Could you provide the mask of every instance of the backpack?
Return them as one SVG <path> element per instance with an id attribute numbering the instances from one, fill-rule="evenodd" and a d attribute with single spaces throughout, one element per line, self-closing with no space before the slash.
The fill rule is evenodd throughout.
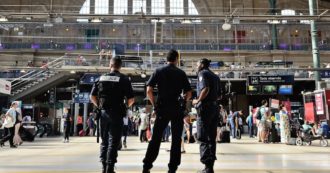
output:
<path id="1" fill-rule="evenodd" d="M 259 120 L 261 120 L 262 117 L 260 109 L 262 108 L 259 108 L 257 112 L 257 114 L 256 118 Z"/>

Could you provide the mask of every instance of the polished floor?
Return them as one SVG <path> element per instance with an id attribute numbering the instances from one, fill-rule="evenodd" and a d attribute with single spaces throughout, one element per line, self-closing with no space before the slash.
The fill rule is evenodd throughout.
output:
<path id="1" fill-rule="evenodd" d="M 280 144 L 262 144 L 255 142 L 255 139 L 251 139 L 244 137 L 240 141 L 235 140 L 229 144 L 219 144 L 217 155 L 218 159 L 215 165 L 215 173 L 315 173 L 330 172 L 330 147 L 322 147 L 318 146 L 318 141 L 314 141 L 313 146 L 291 146 Z M 98 161 L 98 153 L 99 147 L 94 137 L 73 137 L 69 143 L 62 143 L 61 138 L 37 138 L 35 142 L 30 143 L 26 142 L 17 149 L 12 149 L 7 146 L 0 148 L 0 173 L 67 173 L 71 172 L 78 173 L 95 173 L 100 172 L 100 164 Z M 139 143 L 137 137 L 128 137 L 128 148 L 119 152 L 118 164 L 116 166 L 116 173 L 136 173 L 141 172 L 142 164 L 142 160 L 146 151 L 147 143 Z M 197 144 L 185 144 L 186 153 L 182 155 L 182 163 L 179 168 L 178 173 L 195 173 L 204 166 L 199 162 L 199 148 Z M 160 154 L 151 172 L 158 173 L 165 173 L 167 170 L 167 165 L 169 158 L 169 154 L 166 150 L 170 147 L 169 143 L 162 143 Z"/>

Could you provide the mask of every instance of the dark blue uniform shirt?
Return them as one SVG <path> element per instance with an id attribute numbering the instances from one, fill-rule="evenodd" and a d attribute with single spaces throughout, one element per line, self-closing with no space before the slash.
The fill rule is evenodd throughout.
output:
<path id="1" fill-rule="evenodd" d="M 219 77 L 216 75 L 211 71 L 207 69 L 203 69 L 198 73 L 197 90 L 197 96 L 199 97 L 200 94 L 203 89 L 207 87 L 209 88 L 209 92 L 205 99 L 201 101 L 204 102 L 212 102 L 217 101 L 221 94 L 220 81 Z"/>
<path id="2" fill-rule="evenodd" d="M 157 102 L 161 101 L 162 102 L 169 103 L 178 101 L 178 99 L 182 91 L 186 92 L 191 90 L 191 87 L 185 72 L 175 66 L 176 65 L 169 64 L 165 66 L 157 69 L 156 70 L 152 75 L 147 83 L 147 86 L 155 87 L 157 84 L 158 92 L 158 97 Z"/>
<path id="3" fill-rule="evenodd" d="M 101 76 L 100 77 L 100 78 L 96 80 L 91 91 L 91 95 L 96 96 L 106 101 L 103 104 L 103 108 L 110 108 L 110 107 L 115 109 L 116 107 L 124 104 L 124 100 L 125 98 L 129 99 L 134 97 L 131 83 L 128 77 L 120 72 L 114 71 L 115 72 L 108 73 Z"/>

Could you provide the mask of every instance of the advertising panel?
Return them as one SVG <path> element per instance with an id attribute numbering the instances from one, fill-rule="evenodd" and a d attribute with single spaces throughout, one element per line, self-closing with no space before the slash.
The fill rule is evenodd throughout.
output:
<path id="1" fill-rule="evenodd" d="M 308 103 L 305 103 L 305 107 L 304 105 L 305 111 L 305 120 L 311 123 L 314 123 L 315 121 L 314 107 L 314 103 L 312 102 Z"/>
<path id="2" fill-rule="evenodd" d="M 323 97 L 322 93 L 317 93 L 316 95 L 315 93 L 315 98 L 316 114 L 319 115 L 324 115 L 325 111 L 324 110 Z"/>
<path id="3" fill-rule="evenodd" d="M 9 95 L 11 94 L 11 82 L 1 79 L 0 80 L 0 94 L 4 94 Z"/>

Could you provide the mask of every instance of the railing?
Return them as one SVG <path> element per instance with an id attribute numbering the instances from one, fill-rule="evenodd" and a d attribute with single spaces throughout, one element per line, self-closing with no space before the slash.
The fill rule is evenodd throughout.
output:
<path id="1" fill-rule="evenodd" d="M 169 43 L 159 44 L 113 44 L 106 45 L 94 43 L 69 43 L 57 44 L 56 46 L 52 46 L 48 44 L 40 44 L 39 43 L 37 47 L 34 43 L 2 43 L 2 47 L 0 47 L 0 50 L 20 49 L 47 50 L 60 50 L 67 51 L 88 50 L 113 49 L 120 48 L 127 51 L 147 51 L 151 50 L 158 51 L 162 51 L 172 49 L 191 51 L 232 51 L 236 50 L 257 51 L 262 50 L 266 51 L 272 49 L 272 46 L 268 44 L 248 44 L 244 43 L 236 44 L 217 44 L 213 43 L 201 44 L 187 44 L 183 43 L 179 44 L 173 44 Z M 311 51 L 311 44 L 281 44 L 278 46 L 278 50 L 297 51 Z M 319 43 L 319 50 L 330 51 L 330 44 L 323 44 Z"/>
<path id="2" fill-rule="evenodd" d="M 45 77 L 49 77 L 51 73 L 49 72 L 49 68 L 60 68 L 63 64 L 63 58 L 67 57 L 66 56 L 62 56 L 62 57 L 56 59 L 42 66 L 40 70 L 34 70 L 30 71 L 24 75 L 20 77 L 13 80 L 12 83 L 12 90 L 14 91 L 19 89 L 19 88 L 24 86 L 34 81 L 40 81 L 44 79 Z"/>
<path id="3" fill-rule="evenodd" d="M 309 67 L 302 67 L 294 66 L 291 62 L 291 66 L 285 63 L 282 65 L 258 65 L 256 64 L 228 65 L 223 62 L 218 60 L 215 58 L 211 59 L 212 61 L 210 67 L 218 75 L 222 78 L 231 78 L 240 79 L 245 78 L 249 75 L 293 75 L 297 78 L 307 79 L 309 78 L 313 78 L 314 74 L 314 71 L 321 71 L 321 76 L 325 78 L 330 78 L 330 65 L 328 65 L 328 68 L 316 69 Z M 153 70 L 166 64 L 166 58 L 162 57 L 157 57 L 137 56 L 128 55 L 122 56 L 123 68 L 132 69 L 137 74 L 150 74 Z M 99 59 L 100 55 L 96 54 L 86 54 L 84 55 L 68 54 L 64 62 L 64 66 L 69 67 L 76 69 L 79 69 L 83 66 L 98 67 L 96 68 L 104 67 L 108 67 L 109 59 Z M 178 67 L 190 74 L 196 74 L 196 64 L 198 60 L 194 59 L 181 59 Z M 330 64 L 330 60 L 326 63 Z"/>

